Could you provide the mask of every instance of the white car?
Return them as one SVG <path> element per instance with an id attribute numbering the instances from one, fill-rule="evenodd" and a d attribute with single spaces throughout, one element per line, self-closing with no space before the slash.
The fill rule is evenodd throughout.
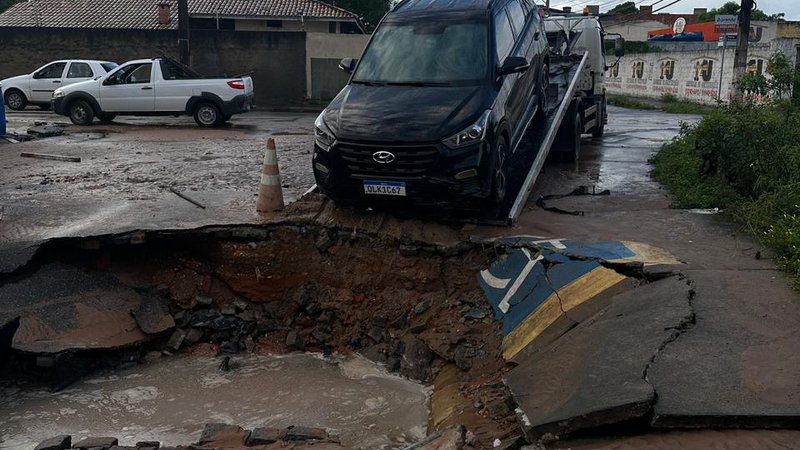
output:
<path id="1" fill-rule="evenodd" d="M 29 104 L 37 105 L 44 108 L 50 108 L 52 94 L 57 88 L 92 79 L 106 74 L 119 66 L 113 62 L 90 60 L 59 60 L 48 64 L 27 75 L 23 75 L 0 80 L 0 87 L 3 93 L 5 103 L 11 110 L 22 110 Z"/>
<path id="2" fill-rule="evenodd" d="M 129 61 L 103 77 L 57 89 L 53 95 L 53 108 L 56 113 L 68 116 L 73 123 L 80 125 L 90 125 L 96 117 L 105 122 L 109 122 L 118 115 L 191 115 L 202 128 L 218 126 L 230 119 L 232 115 L 249 111 L 254 95 L 251 76 L 240 76 L 229 78 L 204 78 L 187 67 L 167 58 L 157 58 Z"/>

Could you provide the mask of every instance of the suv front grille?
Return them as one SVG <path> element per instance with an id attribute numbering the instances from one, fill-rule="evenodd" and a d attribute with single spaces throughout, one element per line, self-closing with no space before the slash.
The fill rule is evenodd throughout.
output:
<path id="1" fill-rule="evenodd" d="M 360 176 L 418 177 L 425 174 L 435 163 L 439 155 L 437 148 L 433 146 L 384 146 L 371 144 L 367 145 L 348 143 L 339 143 L 337 148 L 346 166 L 352 175 Z M 388 151 L 395 155 L 395 160 L 391 163 L 381 164 L 373 160 L 373 154 L 379 151 Z"/>

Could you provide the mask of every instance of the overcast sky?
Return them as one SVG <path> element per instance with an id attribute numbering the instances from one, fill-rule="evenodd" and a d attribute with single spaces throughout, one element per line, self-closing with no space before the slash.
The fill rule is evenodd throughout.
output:
<path id="1" fill-rule="evenodd" d="M 768 14 L 785 13 L 787 20 L 800 20 L 800 1 L 796 0 L 756 0 L 757 7 Z M 680 0 L 679 2 L 660 11 L 680 14 L 681 13 L 691 13 L 695 7 L 704 7 L 709 9 L 721 6 L 729 0 Z M 601 12 L 605 12 L 615 6 L 616 4 L 623 3 L 628 0 L 597 0 L 593 1 L 581 0 L 551 0 L 551 6 L 555 7 L 566 6 L 572 6 L 574 9 L 578 5 L 582 6 L 588 4 L 597 4 L 601 5 Z M 637 6 L 654 4 L 659 0 L 634 0 Z M 654 5 L 654 10 L 671 3 L 676 0 L 663 0 Z M 537 0 L 537 3 L 544 3 L 544 0 Z M 734 0 L 739 4 L 741 0 Z"/>

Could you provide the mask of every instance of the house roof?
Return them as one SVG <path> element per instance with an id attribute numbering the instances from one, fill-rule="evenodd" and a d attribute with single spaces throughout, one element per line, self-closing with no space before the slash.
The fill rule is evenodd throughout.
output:
<path id="1" fill-rule="evenodd" d="M 0 15 L 0 27 L 94 28 L 117 29 L 177 29 L 177 0 L 28 0 L 16 4 Z M 353 13 L 316 0 L 188 0 L 190 16 L 206 17 L 213 16 L 252 18 L 297 18 L 302 15 L 307 19 L 338 20 L 358 20 Z M 158 24 L 158 4 L 171 4 L 171 19 L 169 24 L 163 25 Z"/>

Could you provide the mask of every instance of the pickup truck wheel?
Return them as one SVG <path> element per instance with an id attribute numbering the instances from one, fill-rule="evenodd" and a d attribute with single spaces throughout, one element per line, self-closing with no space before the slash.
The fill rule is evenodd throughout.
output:
<path id="1" fill-rule="evenodd" d="M 508 153 L 508 149 L 505 137 L 500 136 L 495 144 L 492 158 L 492 169 L 491 173 L 492 179 L 492 187 L 490 197 L 491 202 L 495 205 L 500 205 L 506 197 L 507 184 L 506 163 Z"/>
<path id="2" fill-rule="evenodd" d="M 223 117 L 217 106 L 212 103 L 202 103 L 195 108 L 194 117 L 197 124 L 202 127 L 215 127 L 220 125 L 223 121 Z"/>
<path id="3" fill-rule="evenodd" d="M 9 109 L 14 110 L 23 110 L 27 105 L 28 101 L 26 97 L 22 92 L 17 89 L 9 89 L 5 94 L 5 102 Z"/>
<path id="4" fill-rule="evenodd" d="M 85 100 L 76 100 L 69 105 L 69 117 L 73 124 L 80 125 L 88 125 L 92 124 L 94 117 L 94 112 L 91 106 Z"/>

